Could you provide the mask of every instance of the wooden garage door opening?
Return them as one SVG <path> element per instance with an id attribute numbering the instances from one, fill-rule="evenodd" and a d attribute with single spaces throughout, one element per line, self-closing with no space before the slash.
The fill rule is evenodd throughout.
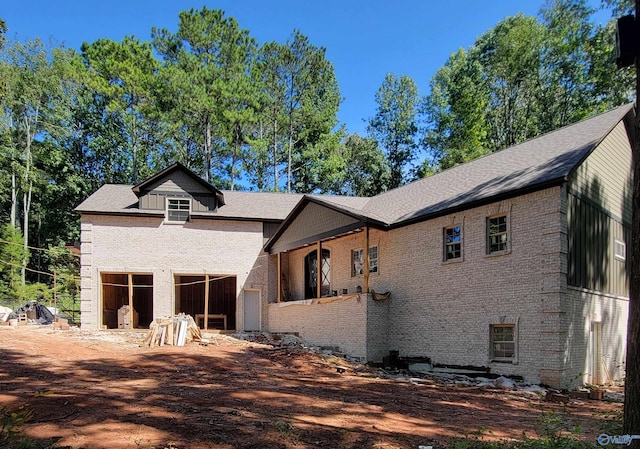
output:
<path id="1" fill-rule="evenodd" d="M 228 275 L 175 275 L 175 284 L 176 313 L 190 314 L 199 326 L 204 329 L 222 330 L 236 330 L 236 277 Z M 207 319 L 205 322 L 205 304 L 207 308 Z"/>
<path id="2" fill-rule="evenodd" d="M 107 329 L 128 328 L 147 328 L 153 319 L 153 275 L 149 274 L 117 273 L 101 273 L 102 293 L 102 323 Z M 122 326 L 122 317 L 119 324 L 118 313 L 123 306 L 128 306 L 131 302 L 133 306 L 133 325 Z"/>

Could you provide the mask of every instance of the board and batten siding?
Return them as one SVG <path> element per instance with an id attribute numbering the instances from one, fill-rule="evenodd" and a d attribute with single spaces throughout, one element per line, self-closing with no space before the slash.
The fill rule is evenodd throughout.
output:
<path id="1" fill-rule="evenodd" d="M 617 296 L 628 297 L 627 254 L 616 258 L 615 251 L 616 241 L 628 245 L 631 216 L 631 145 L 624 125 L 621 121 L 604 140 L 574 172 L 569 179 L 567 219 L 568 225 L 568 285 Z"/>
<path id="2" fill-rule="evenodd" d="M 155 192 L 150 192 L 140 197 L 139 208 L 146 210 L 166 210 L 166 198 L 180 198 L 182 197 L 191 199 L 191 208 L 192 212 L 207 212 L 216 210 L 216 196 L 211 194 L 207 195 L 202 194 L 190 195 L 186 192 L 183 192 L 179 194 L 160 193 L 153 191 Z"/>
<path id="3" fill-rule="evenodd" d="M 216 211 L 216 197 L 202 185 L 181 171 L 172 172 L 168 178 L 165 178 L 152 185 L 140 198 L 139 205 L 140 209 L 151 210 L 163 210 L 167 207 L 165 202 L 167 197 L 174 197 L 178 198 L 183 197 L 192 199 L 191 211 L 196 212 Z"/>

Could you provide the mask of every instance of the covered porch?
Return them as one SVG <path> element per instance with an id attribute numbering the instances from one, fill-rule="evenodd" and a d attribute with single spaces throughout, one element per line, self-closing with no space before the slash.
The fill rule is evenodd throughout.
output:
<path id="1" fill-rule="evenodd" d="M 383 224 L 362 216 L 342 210 L 338 207 L 309 199 L 301 204 L 265 246 L 275 267 L 276 288 L 270 293 L 267 308 L 267 324 L 270 332 L 294 332 L 310 343 L 335 350 L 366 361 L 381 361 L 387 353 L 389 296 L 374 292 L 372 287 L 384 292 L 385 281 L 379 274 L 378 251 L 386 237 L 386 230 Z"/>

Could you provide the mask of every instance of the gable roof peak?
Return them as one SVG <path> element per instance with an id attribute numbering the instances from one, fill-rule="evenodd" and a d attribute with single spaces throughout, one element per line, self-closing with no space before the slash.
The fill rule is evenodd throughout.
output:
<path id="1" fill-rule="evenodd" d="M 209 191 L 216 196 L 218 207 L 225 205 L 223 192 L 218 189 L 195 173 L 180 162 L 175 162 L 175 163 L 155 174 L 133 187 L 132 190 L 138 197 L 143 192 L 147 190 L 147 188 L 163 178 L 176 171 L 180 171 L 185 174 L 204 187 Z"/>

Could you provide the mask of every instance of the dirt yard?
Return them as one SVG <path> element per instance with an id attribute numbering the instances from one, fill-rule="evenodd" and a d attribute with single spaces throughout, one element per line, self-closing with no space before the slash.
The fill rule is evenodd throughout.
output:
<path id="1" fill-rule="evenodd" d="M 522 389 L 508 390 L 470 385 L 446 384 L 437 379 L 389 376 L 379 370 L 311 352 L 299 347 L 280 347 L 213 335 L 208 345 L 193 343 L 183 347 L 147 347 L 142 344 L 145 332 L 54 330 L 50 326 L 25 325 L 16 327 L 0 326 L 0 405 L 25 406 L 33 412 L 32 420 L 22 428 L 24 434 L 40 439 L 60 438 L 58 444 L 76 449 L 163 448 L 195 449 L 216 448 L 416 448 L 423 446 L 443 447 L 450 439 L 481 432 L 484 439 L 533 438 L 544 433 L 544 417 L 557 416 L 568 426 L 580 425 L 584 432 L 579 438 L 595 443 L 603 413 L 622 409 L 620 402 L 572 399 L 567 405 L 545 401 L 543 395 Z M 337 372 L 341 365 L 348 367 L 344 373 Z"/>

